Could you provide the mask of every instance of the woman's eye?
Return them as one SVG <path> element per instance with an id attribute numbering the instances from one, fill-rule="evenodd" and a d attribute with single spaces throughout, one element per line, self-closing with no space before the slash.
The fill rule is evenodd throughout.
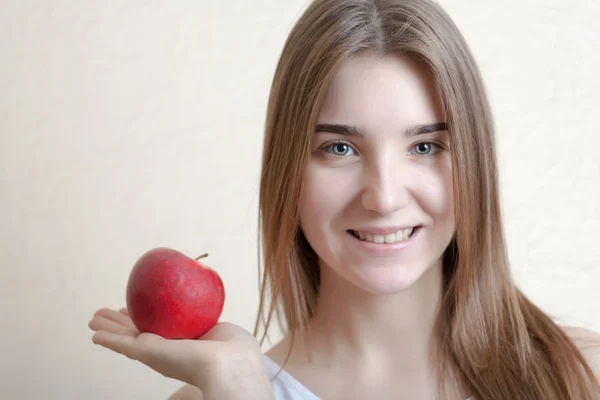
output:
<path id="1" fill-rule="evenodd" d="M 347 144 L 342 142 L 333 143 L 325 147 L 324 150 L 327 153 L 337 157 L 342 157 L 351 155 L 355 155 L 355 151 L 351 146 Z"/>
<path id="2" fill-rule="evenodd" d="M 431 142 L 423 142 L 416 144 L 413 148 L 413 153 L 420 155 L 425 155 L 427 156 L 436 154 L 440 149 L 440 146 L 435 143 Z"/>

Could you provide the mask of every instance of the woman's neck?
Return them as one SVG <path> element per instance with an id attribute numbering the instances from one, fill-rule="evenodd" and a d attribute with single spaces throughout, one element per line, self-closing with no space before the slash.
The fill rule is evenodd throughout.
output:
<path id="1" fill-rule="evenodd" d="M 435 325 L 442 292 L 442 264 L 432 267 L 407 290 L 393 295 L 376 295 L 364 291 L 323 269 L 321 275 L 320 295 L 316 311 L 308 326 L 308 342 L 304 342 L 297 330 L 293 344 L 289 335 L 281 342 L 268 351 L 268 355 L 282 365 L 304 384 L 318 393 L 333 397 L 348 397 L 347 393 L 330 392 L 331 379 L 353 383 L 343 390 L 364 390 L 369 393 L 388 393 L 387 397 L 437 399 L 438 377 L 434 368 L 440 361 L 435 359 Z M 466 392 L 459 382 L 449 375 L 444 380 L 453 395 L 445 398 L 467 399 Z M 289 349 L 293 349 L 289 360 L 285 363 Z"/>
<path id="2" fill-rule="evenodd" d="M 390 295 L 381 295 L 369 293 L 341 278 L 328 268 L 322 268 L 320 293 L 315 314 L 308 327 L 311 340 L 311 348 L 322 357 L 326 357 L 332 362 L 337 359 L 361 360 L 387 364 L 391 363 L 397 368 L 404 367 L 413 369 L 418 365 L 425 366 L 429 364 L 435 322 L 442 290 L 442 271 L 441 263 L 432 267 L 417 281 L 409 288 L 399 293 Z"/>

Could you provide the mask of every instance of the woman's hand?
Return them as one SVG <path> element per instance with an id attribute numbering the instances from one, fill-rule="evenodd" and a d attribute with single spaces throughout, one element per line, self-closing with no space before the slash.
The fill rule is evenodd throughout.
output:
<path id="1" fill-rule="evenodd" d="M 91 338 L 94 343 L 143 363 L 166 377 L 178 380 L 198 387 L 203 393 L 205 399 L 221 397 L 229 399 L 244 398 L 268 399 L 272 397 L 271 389 L 262 360 L 262 355 L 258 343 L 250 333 L 238 326 L 230 323 L 219 323 L 198 340 L 168 339 L 149 333 L 140 333 L 131 320 L 126 309 L 117 310 L 99 309 L 89 323 L 89 327 L 95 332 Z"/>

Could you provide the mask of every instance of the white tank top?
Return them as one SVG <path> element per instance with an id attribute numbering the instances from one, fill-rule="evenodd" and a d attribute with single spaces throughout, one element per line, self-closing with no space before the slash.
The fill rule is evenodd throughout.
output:
<path id="1" fill-rule="evenodd" d="M 271 385 L 273 390 L 275 400 L 321 400 L 306 388 L 283 369 L 279 372 L 281 368 L 272 359 L 265 355 L 264 358 L 264 362 L 268 376 L 271 381 Z M 278 376 L 274 379 L 273 379 L 276 375 Z"/>
<path id="2" fill-rule="evenodd" d="M 264 354 L 264 362 L 271 384 L 275 400 L 322 400 L 311 392 L 283 369 L 275 379 L 273 379 L 280 370 L 280 366 L 267 356 Z M 468 400 L 475 400 L 471 396 Z"/>

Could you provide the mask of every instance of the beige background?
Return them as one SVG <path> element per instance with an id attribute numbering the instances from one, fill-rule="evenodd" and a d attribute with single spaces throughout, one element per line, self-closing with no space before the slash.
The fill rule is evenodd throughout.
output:
<path id="1" fill-rule="evenodd" d="M 251 330 L 258 302 L 256 251 L 257 191 L 266 101 L 272 75 L 286 35 L 306 4 L 306 0 L 284 1 L 36 1 L 0 0 L 0 270 L 0 399 L 164 399 L 179 385 L 130 360 L 93 345 L 87 323 L 96 308 L 124 306 L 125 285 L 131 266 L 142 253 L 155 246 L 170 246 L 193 256 L 209 251 L 209 263 L 222 274 L 228 293 L 223 318 Z M 600 206 L 599 118 L 600 95 L 600 3 L 596 0 L 559 1 L 525 0 L 485 1 L 441 0 L 469 41 L 485 76 L 497 120 L 503 197 L 510 254 L 519 285 L 548 312 L 600 331 Z"/>

